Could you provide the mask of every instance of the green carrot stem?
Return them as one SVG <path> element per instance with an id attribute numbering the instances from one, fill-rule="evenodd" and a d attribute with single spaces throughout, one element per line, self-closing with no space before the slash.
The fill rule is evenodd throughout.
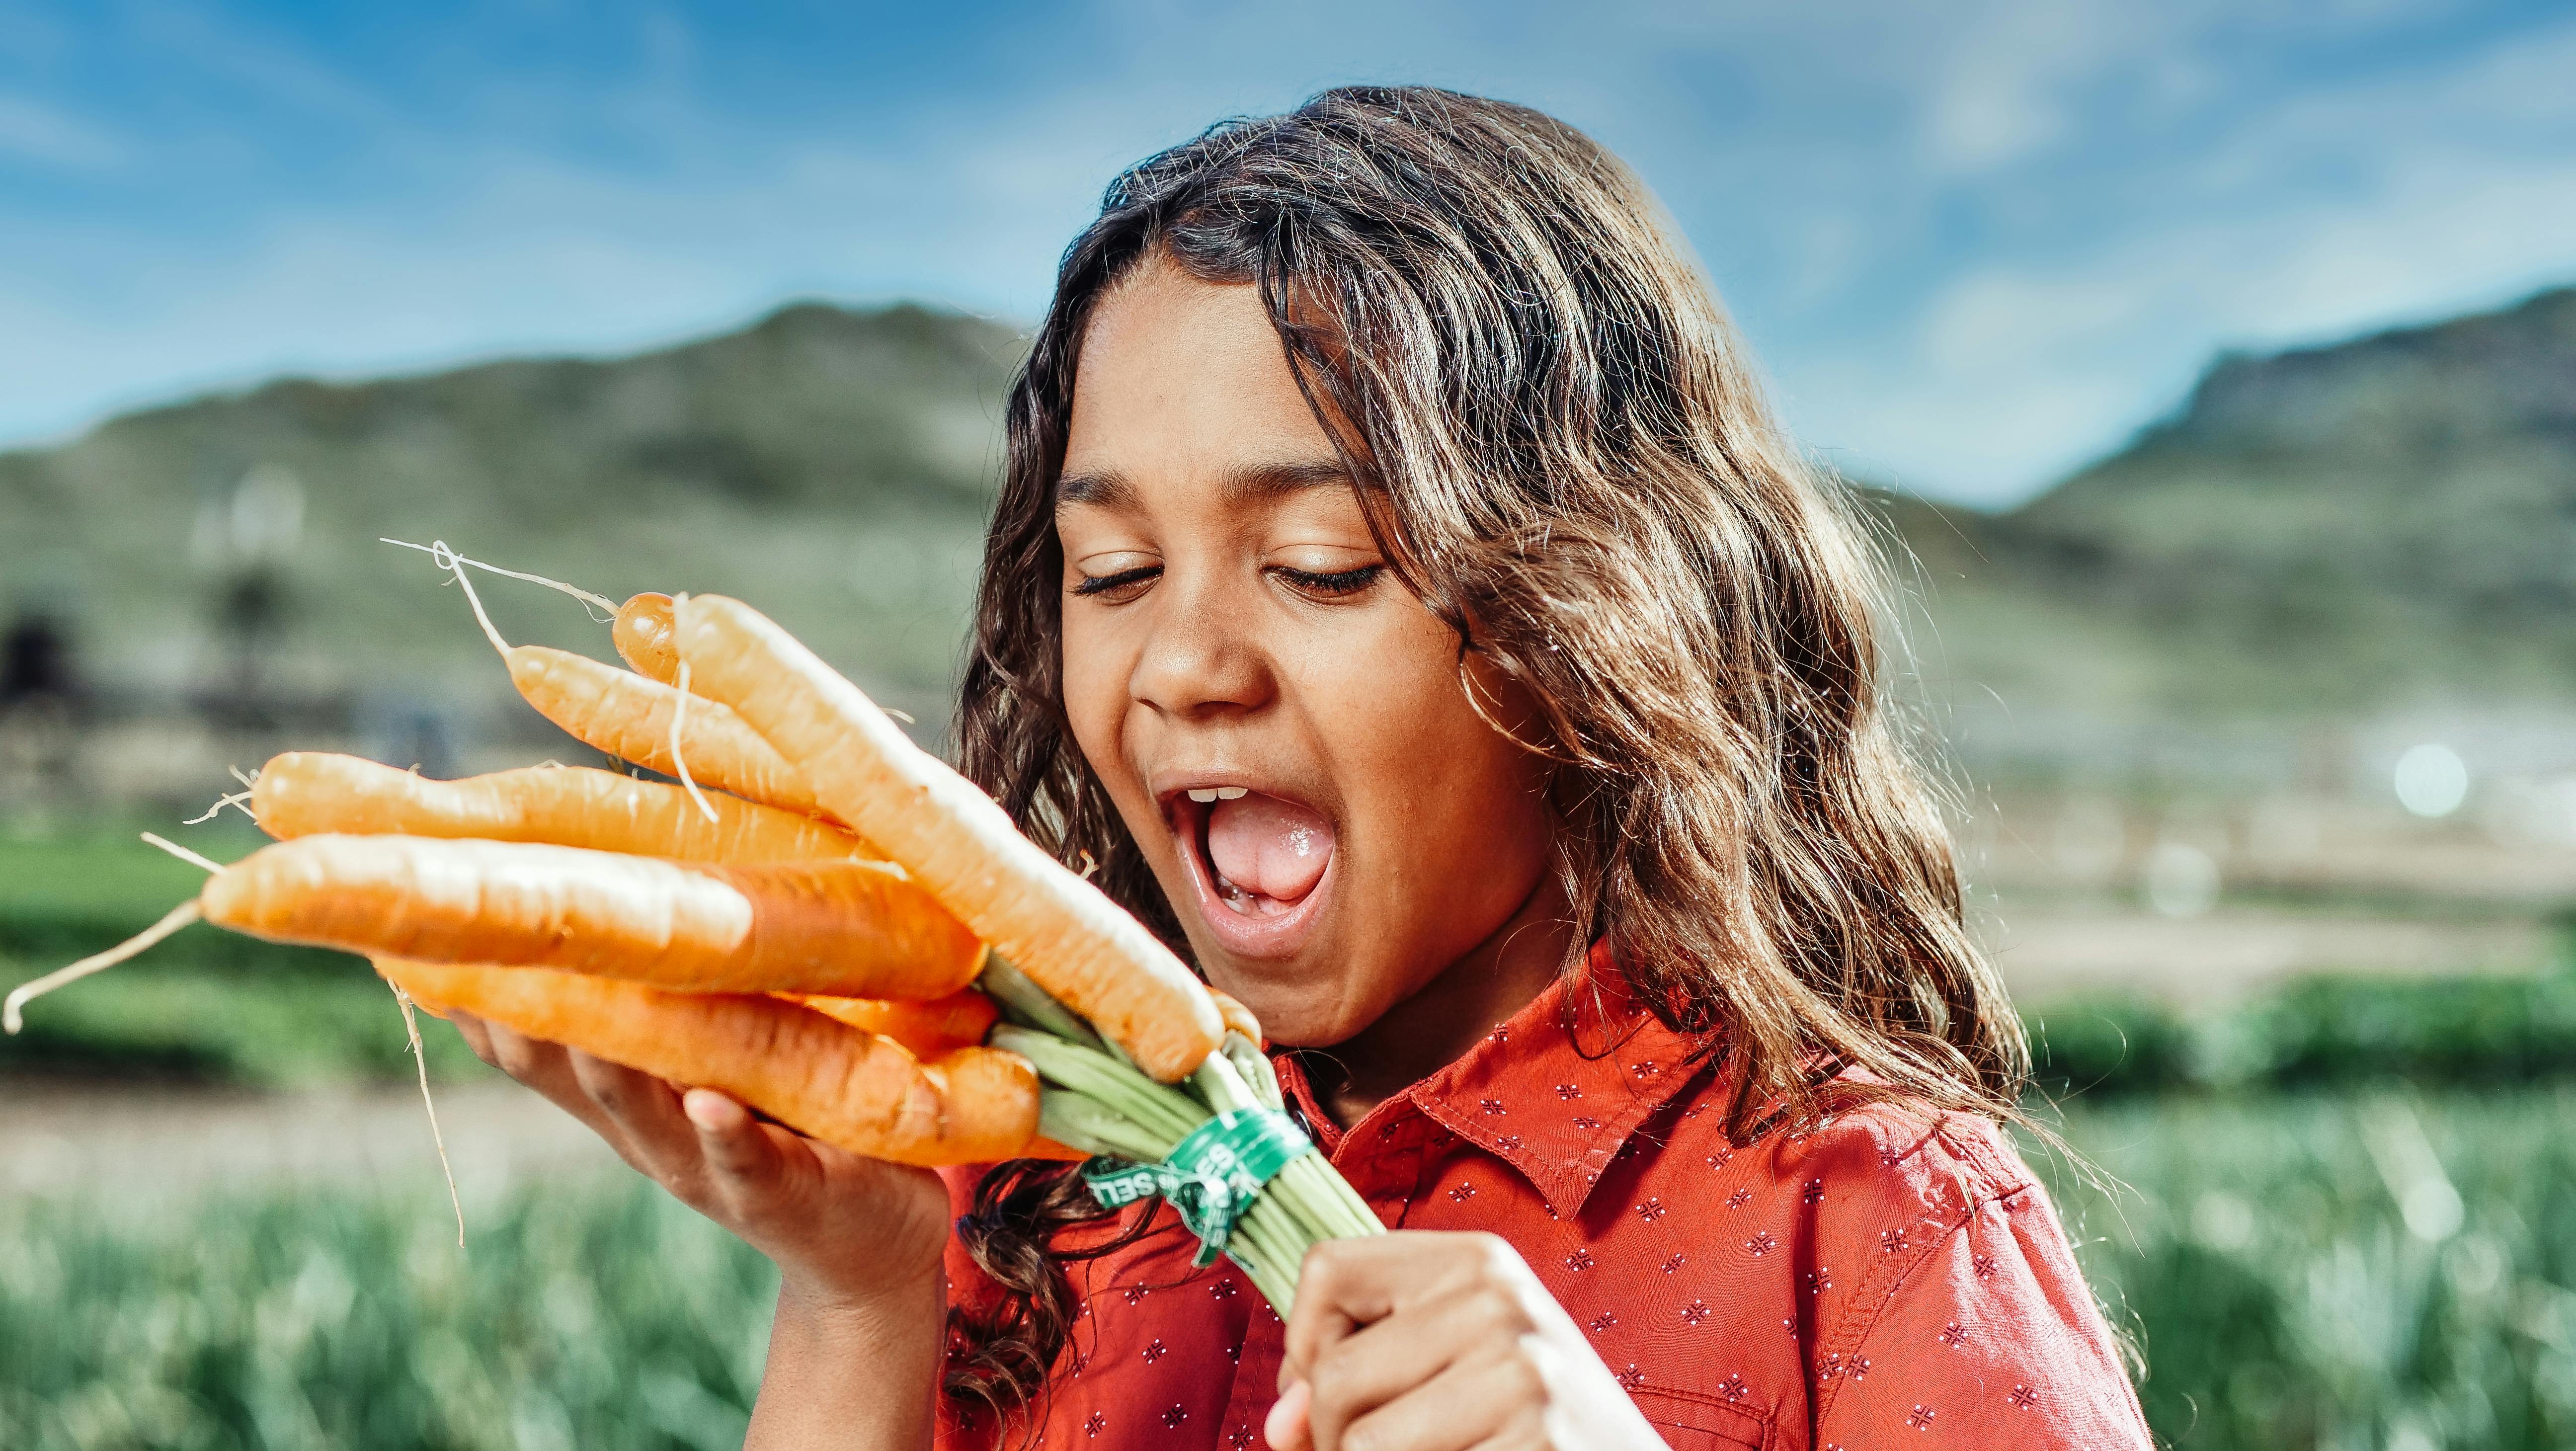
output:
<path id="1" fill-rule="evenodd" d="M 1078 1093 L 1053 1089 L 1041 1091 L 1040 1129 L 1047 1137 L 1087 1153 L 1110 1156 L 1140 1162 L 1157 1162 L 1169 1156 L 1177 1141 L 1155 1135 L 1134 1121 Z"/>
<path id="2" fill-rule="evenodd" d="M 1245 1081 L 1234 1063 L 1224 1053 L 1211 1053 L 1194 1072 L 1189 1081 L 1212 1110 L 1218 1113 L 1263 1106 L 1259 1098 Z"/>
<path id="3" fill-rule="evenodd" d="M 1256 1098 L 1265 1106 L 1275 1110 L 1284 1110 L 1284 1100 L 1273 1065 L 1259 1047 L 1241 1034 L 1229 1032 L 1224 1039 L 1220 1050 L 1250 1087 Z"/>
<path id="4" fill-rule="evenodd" d="M 1104 1048 L 1104 1040 L 1083 1020 L 1062 1005 L 1033 980 L 998 953 L 990 952 L 975 985 L 996 1003 L 1008 1021 L 1051 1034 L 1081 1047 Z"/>
<path id="5" fill-rule="evenodd" d="M 1385 1232 L 1375 1212 L 1319 1154 L 1295 1160 L 1282 1171 L 1283 1187 L 1293 1190 L 1301 1205 L 1315 1214 L 1327 1237 L 1356 1237 Z"/>
<path id="6" fill-rule="evenodd" d="M 1100 1051 L 1082 1047 L 1047 1034 L 1016 1027 L 996 1027 L 990 1036 L 991 1044 L 1026 1056 L 1042 1078 L 1092 1099 L 1158 1136 L 1167 1134 L 1175 1144 L 1211 1116 L 1206 1107 Z"/>

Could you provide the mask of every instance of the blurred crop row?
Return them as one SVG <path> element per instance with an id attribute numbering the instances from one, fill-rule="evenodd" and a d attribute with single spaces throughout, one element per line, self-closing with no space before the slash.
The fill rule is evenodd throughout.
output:
<path id="1" fill-rule="evenodd" d="M 2073 1160 L 2035 1149 L 2106 1308 L 2143 1357 L 2142 1395 L 2159 1436 L 2182 1448 L 2531 1448 L 2576 1444 L 2576 1094 L 2576 975 L 2562 959 L 2520 972 L 2300 977 L 2273 991 L 2201 1000 L 2103 995 L 2042 1000 L 2027 1014 L 2039 1069 L 2035 1111 L 2061 1121 Z M 29 1152 L 0 1177 L 0 1448 L 712 1447 L 738 1445 L 757 1378 L 773 1277 L 759 1257 L 640 1183 L 551 1146 L 526 1154 L 513 1182 L 465 1184 L 470 1240 L 462 1251 L 422 1134 L 404 1132 L 372 1172 L 314 1181 L 223 1173 L 224 1145 L 198 1155 L 219 1169 L 49 1177 Z M 189 1095 L 134 1099 L 136 1079 L 307 1092 L 230 1101 L 237 1119 L 319 1137 L 367 1130 L 287 1121 L 354 1084 L 374 1081 L 373 1111 L 410 1120 L 418 1101 L 391 1097 L 413 1071 L 393 999 L 358 962 L 331 954 L 285 951 L 198 928 L 143 959 L 35 1004 L 25 1036 L 0 1043 L 0 1085 L 115 1082 L 143 1114 L 169 1114 Z M 0 977 L 18 979 L 117 940 L 193 890 L 197 872 L 106 830 L 0 846 Z M 467 1171 L 496 1152 L 487 1076 L 450 1032 L 432 1025 L 424 1045 L 457 1110 L 483 1105 L 483 1124 L 447 1129 Z M 239 822 L 189 838 L 218 858 L 240 854 L 254 839 Z M 82 1146 L 93 1163 L 168 1150 L 162 1139 Z M 92 1130 L 45 1119 L 56 1140 Z"/>
<path id="2" fill-rule="evenodd" d="M 739 1445 L 761 1360 L 772 1274 L 758 1256 L 637 1181 L 580 1177 L 472 1206 L 470 1246 L 462 1251 L 434 1180 L 403 1191 L 296 1191 L 140 1206 L 38 1199 L 0 1205 L 0 1444 L 26 1451 L 160 1447 L 715 1448 Z M 2564 1132 L 2576 1095 L 2546 1092 L 2136 1101 L 2068 1116 L 2066 1138 L 2121 1190 L 2045 1160 L 2097 1291 L 2152 1367 L 2141 1388 L 2158 1433 L 2183 1448 L 2547 1448 L 2576 1439 L 2576 1153 Z"/>

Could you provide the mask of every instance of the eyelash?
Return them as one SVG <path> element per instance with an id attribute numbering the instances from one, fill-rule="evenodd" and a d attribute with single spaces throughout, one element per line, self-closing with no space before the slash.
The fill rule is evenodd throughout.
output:
<path id="1" fill-rule="evenodd" d="M 1384 570 L 1383 564 L 1370 564 L 1343 571 L 1318 573 L 1278 567 L 1276 572 L 1297 588 L 1310 593 L 1329 596 L 1339 596 L 1355 593 L 1373 583 Z"/>
<path id="2" fill-rule="evenodd" d="M 1337 597 L 1356 593 L 1374 582 L 1386 567 L 1381 564 L 1370 564 L 1343 571 L 1319 573 L 1275 566 L 1274 572 L 1298 589 L 1312 594 Z M 1078 597 L 1096 596 L 1145 582 L 1161 573 L 1159 566 L 1141 566 L 1100 576 L 1084 576 L 1071 592 Z"/>
<path id="3" fill-rule="evenodd" d="M 1077 596 L 1093 596 L 1145 581 L 1160 573 L 1160 566 L 1140 566 L 1135 568 L 1100 576 L 1084 576 L 1071 592 Z"/>

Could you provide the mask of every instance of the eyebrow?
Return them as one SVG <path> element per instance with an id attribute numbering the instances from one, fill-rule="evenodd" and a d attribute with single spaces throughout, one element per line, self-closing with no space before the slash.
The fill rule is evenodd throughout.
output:
<path id="1" fill-rule="evenodd" d="M 1229 505 L 1267 502 L 1308 488 L 1353 486 L 1354 480 L 1340 461 L 1319 459 L 1251 465 L 1229 471 L 1219 479 L 1219 489 Z M 1056 506 L 1083 505 L 1114 509 L 1133 507 L 1137 501 L 1137 488 L 1127 476 L 1113 469 L 1061 475 L 1055 487 Z"/>

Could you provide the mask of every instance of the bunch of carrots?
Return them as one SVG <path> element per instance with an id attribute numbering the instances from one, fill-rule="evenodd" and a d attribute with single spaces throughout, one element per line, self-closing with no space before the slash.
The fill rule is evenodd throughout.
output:
<path id="1" fill-rule="evenodd" d="M 28 999 L 120 962 L 198 920 L 272 941 L 327 946 L 367 956 L 408 1010 L 467 1013 L 683 1084 L 719 1089 L 783 1124 L 857 1154 L 921 1166 L 1052 1155 L 1157 1163 L 1217 1115 L 1282 1106 L 1256 1021 L 1207 987 L 1132 917 L 1026 839 L 982 791 L 909 740 L 886 713 L 775 624 L 735 599 L 641 594 L 614 609 L 613 640 L 629 671 L 575 653 L 502 641 L 454 553 L 433 551 L 457 578 L 522 696 L 557 726 L 608 755 L 678 779 L 677 786 L 600 770 L 547 765 L 441 782 L 347 756 L 301 752 L 275 757 L 239 799 L 276 843 L 212 872 L 198 896 L 128 943 L 21 986 L 5 1000 L 10 1033 Z M 1264 1186 L 1223 1246 L 1284 1316 L 1305 1249 L 1318 1240 L 1380 1232 L 1373 1213 L 1319 1155 L 1304 1154 Z"/>

